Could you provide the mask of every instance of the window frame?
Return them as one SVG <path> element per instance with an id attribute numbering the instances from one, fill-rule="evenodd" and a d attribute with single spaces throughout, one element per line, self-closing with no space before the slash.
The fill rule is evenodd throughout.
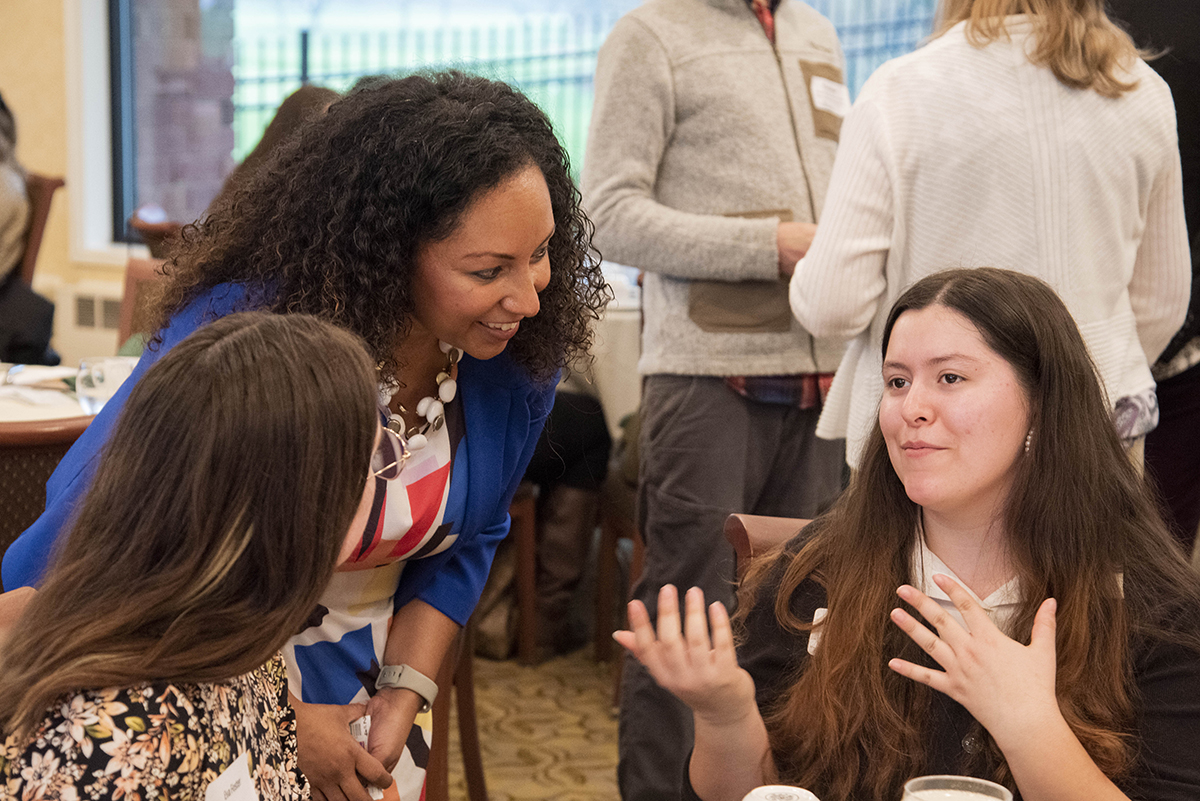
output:
<path id="1" fill-rule="evenodd" d="M 109 4 L 86 0 L 63 0 L 64 42 L 67 125 L 67 191 L 71 220 L 68 249 L 71 262 L 122 270 L 130 256 L 148 253 L 144 246 L 128 244 L 113 238 L 112 102 L 112 83 L 110 65 Z"/>
<path id="2" fill-rule="evenodd" d="M 136 201 L 137 173 L 137 130 L 134 118 L 134 85 L 132 29 L 130 0 L 108 0 L 109 94 L 111 105 L 111 152 L 112 242 L 136 243 L 141 240 L 129 229 L 128 222 L 134 211 Z"/>

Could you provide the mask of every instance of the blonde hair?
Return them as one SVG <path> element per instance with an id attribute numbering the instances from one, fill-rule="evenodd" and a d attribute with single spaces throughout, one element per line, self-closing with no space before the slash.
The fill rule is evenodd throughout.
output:
<path id="1" fill-rule="evenodd" d="M 943 35 L 960 22 L 966 21 L 966 37 L 977 48 L 1007 36 L 1005 16 L 1021 14 L 1029 16 L 1035 33 L 1035 43 L 1028 56 L 1031 63 L 1049 68 L 1063 85 L 1078 89 L 1090 89 L 1105 97 L 1115 98 L 1135 88 L 1138 82 L 1128 76 L 1127 71 L 1142 54 L 1129 36 L 1108 18 L 1104 9 L 1104 0 L 941 0 L 934 38 Z"/>

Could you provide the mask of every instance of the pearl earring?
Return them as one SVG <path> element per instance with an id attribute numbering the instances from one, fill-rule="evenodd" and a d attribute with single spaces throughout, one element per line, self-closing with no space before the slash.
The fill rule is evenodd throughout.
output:
<path id="1" fill-rule="evenodd" d="M 1029 452 L 1031 445 L 1032 438 L 1033 432 L 1031 427 L 1025 439 L 1024 448 L 1024 452 L 1027 453 Z"/>

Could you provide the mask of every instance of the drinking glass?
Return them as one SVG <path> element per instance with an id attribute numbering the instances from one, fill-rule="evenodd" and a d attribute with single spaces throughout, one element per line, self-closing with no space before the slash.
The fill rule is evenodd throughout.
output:
<path id="1" fill-rule="evenodd" d="M 123 357 L 93 357 L 82 359 L 76 381 L 76 395 L 85 414 L 92 415 L 97 414 L 132 372 L 138 359 Z"/>
<path id="2" fill-rule="evenodd" d="M 948 775 L 935 775 L 915 778 L 905 783 L 903 801 L 996 801 L 1013 801 L 1012 793 L 1001 785 L 988 781 L 972 777 Z"/>

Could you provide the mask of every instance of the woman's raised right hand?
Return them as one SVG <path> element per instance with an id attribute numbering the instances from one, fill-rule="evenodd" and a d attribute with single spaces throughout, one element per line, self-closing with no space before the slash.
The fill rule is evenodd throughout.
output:
<path id="1" fill-rule="evenodd" d="M 750 675 L 738 665 L 728 613 L 722 603 L 715 602 L 709 606 L 706 620 L 704 595 L 701 589 L 694 587 L 687 592 L 682 632 L 677 589 L 669 584 L 662 587 L 659 594 L 657 637 L 646 607 L 639 601 L 629 602 L 628 614 L 631 631 L 616 631 L 613 638 L 643 664 L 657 682 L 691 708 L 694 714 L 713 725 L 722 726 L 737 722 L 747 715 L 757 715 L 754 682 Z"/>
<path id="2" fill-rule="evenodd" d="M 292 696 L 291 701 L 296 713 L 299 767 L 308 779 L 315 801 L 371 801 L 363 782 L 382 789 L 391 785 L 392 777 L 379 760 L 372 756 L 351 735 L 348 724 L 366 714 L 366 706 L 362 704 L 334 705 L 302 703 Z"/>

